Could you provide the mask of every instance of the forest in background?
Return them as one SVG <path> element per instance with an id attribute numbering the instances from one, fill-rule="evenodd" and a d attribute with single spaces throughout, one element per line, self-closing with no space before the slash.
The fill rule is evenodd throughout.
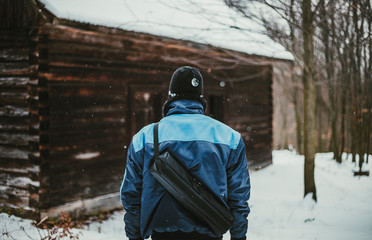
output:
<path id="1" fill-rule="evenodd" d="M 319 1 L 311 1 L 311 27 L 310 32 L 313 36 L 313 57 L 311 74 L 314 80 L 315 106 L 316 152 L 333 152 L 335 160 L 340 161 L 342 152 L 352 153 L 354 161 L 358 156 L 363 156 L 366 162 L 370 159 L 366 156 L 371 153 L 372 97 L 371 62 L 371 23 L 372 13 L 370 0 L 353 1 L 331 0 L 321 0 Z M 303 11 L 301 1 L 287 0 L 265 1 L 267 0 L 243 1 L 225 0 L 227 4 L 249 18 L 264 23 L 265 28 L 270 37 L 279 42 L 294 55 L 294 60 L 290 69 L 277 65 L 274 70 L 279 76 L 275 86 L 281 88 L 281 94 L 286 97 L 295 113 L 296 131 L 295 137 L 291 136 L 286 136 L 283 130 L 281 136 L 282 141 L 275 147 L 286 148 L 292 143 L 298 152 L 303 153 L 305 128 L 304 123 L 304 83 L 303 79 L 304 69 L 309 68 L 305 62 L 304 33 L 309 31 L 303 27 Z M 282 120 L 283 129 L 294 129 L 290 119 L 285 121 L 288 113 L 283 112 Z M 263 9 L 259 4 L 269 6 Z M 285 110 L 283 105 L 281 110 Z"/>
<path id="2" fill-rule="evenodd" d="M 315 160 L 315 153 L 325 151 L 333 152 L 334 159 L 341 164 L 343 151 L 352 154 L 352 162 L 358 162 L 359 168 L 359 174 L 364 174 L 362 168 L 364 163 L 368 163 L 371 150 L 372 101 L 371 66 L 372 41 L 371 36 L 371 23 L 372 13 L 370 0 L 304 0 L 300 1 L 290 0 L 224 0 L 227 5 L 235 10 L 245 17 L 263 24 L 266 34 L 276 41 L 282 44 L 294 57 L 291 73 L 282 86 L 294 107 L 297 139 L 295 144 L 297 151 L 305 156 L 304 171 L 304 196 L 311 193 L 314 200 L 317 200 L 316 189 L 314 177 Z"/>

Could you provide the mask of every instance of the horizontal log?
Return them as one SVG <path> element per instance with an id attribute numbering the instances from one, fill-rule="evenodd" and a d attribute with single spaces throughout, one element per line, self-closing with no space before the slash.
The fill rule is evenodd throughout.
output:
<path id="1" fill-rule="evenodd" d="M 259 143 L 256 147 L 252 142 L 248 141 L 244 141 L 246 142 L 247 155 L 251 155 L 254 156 L 258 154 L 271 152 L 272 151 L 272 147 L 270 142 L 263 142 Z"/>
<path id="2" fill-rule="evenodd" d="M 254 82 L 245 81 L 244 84 L 240 84 L 240 86 L 228 86 L 230 91 L 229 98 L 232 102 L 234 100 L 243 101 L 247 99 L 250 100 L 250 98 L 255 97 L 265 97 L 272 98 L 272 91 L 271 86 L 266 84 L 261 81 L 254 79 Z"/>
<path id="3" fill-rule="evenodd" d="M 61 119 L 70 120 L 88 119 L 97 118 L 103 118 L 107 119 L 110 118 L 113 119 L 108 121 L 112 122 L 116 119 L 120 119 L 127 115 L 128 108 L 124 102 L 118 102 L 120 103 L 114 102 L 112 103 L 102 102 L 94 100 L 89 104 L 82 104 L 75 100 L 71 101 L 67 100 L 70 104 L 63 104 L 59 105 L 61 107 L 53 107 L 55 106 L 59 106 L 54 104 L 48 109 L 48 114 L 49 112 L 50 119 L 57 120 L 57 121 Z M 87 102 L 86 101 L 81 102 Z"/>
<path id="4" fill-rule="evenodd" d="M 98 171 L 95 169 L 90 170 L 85 168 L 81 168 L 79 172 L 73 172 L 75 173 L 67 172 L 61 176 L 61 174 L 55 175 L 49 181 L 51 189 L 50 190 L 51 192 L 70 191 L 80 191 L 85 188 L 95 185 L 100 185 L 108 184 L 112 182 L 119 182 L 122 178 L 124 171 L 124 164 L 119 165 L 115 164 L 116 168 L 111 167 L 104 171 Z"/>
<path id="5" fill-rule="evenodd" d="M 252 88 L 248 82 L 247 85 L 241 88 L 245 89 L 245 91 L 243 92 L 234 91 L 233 87 L 229 88 L 233 90 L 233 91 L 230 91 L 227 96 L 228 101 L 233 102 L 247 102 L 247 103 L 251 102 L 255 100 L 263 100 L 270 99 L 272 103 L 272 91 L 266 87 L 264 86 Z"/>
<path id="6" fill-rule="evenodd" d="M 4 76 L 5 75 L 17 75 L 28 74 L 29 72 L 29 68 L 30 66 L 28 62 L 12 62 L 4 63 L 0 62 L 0 75 Z"/>
<path id="7" fill-rule="evenodd" d="M 11 124 L 13 125 L 7 125 L 1 124 L 2 120 L 0 116 L 0 133 L 6 132 L 9 133 L 29 133 L 31 129 L 31 131 L 35 131 L 38 129 L 34 127 L 35 128 L 30 129 L 30 126 L 28 124 L 22 125 L 17 125 Z"/>
<path id="8" fill-rule="evenodd" d="M 0 49 L 0 62 L 3 61 L 9 61 L 7 62 L 14 61 L 28 61 L 29 59 L 29 49 L 27 48 L 3 48 L 5 49 Z"/>
<path id="9" fill-rule="evenodd" d="M 83 43 L 66 41 L 56 40 L 49 39 L 48 43 L 44 45 L 41 43 L 40 48 L 44 48 L 48 49 L 48 55 L 64 55 L 80 57 L 87 57 L 109 59 L 123 59 L 126 54 L 128 50 L 123 48 L 105 48 L 95 45 Z"/>
<path id="10" fill-rule="evenodd" d="M 0 77 L 0 89 L 3 89 L 7 87 L 26 87 L 30 79 L 29 77 L 25 76 L 26 77 L 9 76 L 7 77 L 4 76 Z"/>
<path id="11" fill-rule="evenodd" d="M 3 198 L 7 199 L 8 198 L 10 200 L 14 199 L 15 200 L 19 200 L 23 197 L 25 197 L 27 199 L 29 195 L 29 192 L 27 188 L 25 189 L 20 188 L 16 186 L 2 185 L 0 182 L 0 198 L 5 199 Z"/>
<path id="12" fill-rule="evenodd" d="M 25 37 L 26 38 L 19 37 L 21 38 L 16 38 L 9 40 L 8 39 L 4 40 L 0 39 L 0 48 L 6 49 L 5 48 L 23 47 L 28 48 L 29 46 L 29 38 Z M 0 35 L 1 37 L 3 33 L 2 32 L 4 31 L 0 31 Z M 6 36 L 9 38 L 11 38 L 11 36 Z"/>
<path id="13" fill-rule="evenodd" d="M 272 113 L 272 108 L 269 106 L 264 106 L 244 105 L 246 106 L 242 106 L 238 107 L 239 106 L 231 107 L 229 105 L 229 109 L 228 109 L 231 117 L 240 116 L 244 117 L 249 118 L 257 116 L 271 115 Z"/>
<path id="14" fill-rule="evenodd" d="M 80 139 L 84 137 L 81 136 L 85 136 L 84 138 L 96 138 L 114 135 L 126 135 L 127 133 L 127 127 L 122 126 L 118 126 L 110 124 L 105 126 L 107 127 L 103 128 L 95 128 L 91 126 L 83 128 L 84 127 L 76 127 L 72 126 L 69 128 L 58 129 L 54 129 L 54 130 L 49 132 L 49 138 L 54 139 L 68 139 L 72 141 L 74 139 Z"/>
<path id="15" fill-rule="evenodd" d="M 26 92 L 14 92 L 8 91 L 6 92 L 0 92 L 0 98 L 3 98 L 5 101 L 2 101 L 2 103 L 6 102 L 10 102 L 14 100 L 12 99 L 16 99 L 27 100 L 29 98 L 29 94 Z M 9 101 L 6 101 L 7 99 Z"/>
<path id="16" fill-rule="evenodd" d="M 111 57 L 95 56 L 91 56 L 95 54 L 91 54 L 86 56 L 81 56 L 75 53 L 68 55 L 66 53 L 58 54 L 48 54 L 48 58 L 46 62 L 42 60 L 42 63 L 46 63 L 50 66 L 72 67 L 84 69 L 104 68 L 109 69 L 119 68 L 119 72 L 121 67 L 127 64 L 147 65 L 155 63 L 159 63 L 159 68 L 163 68 L 165 66 L 161 66 L 160 63 L 164 63 L 161 58 L 161 57 L 150 54 L 144 57 L 140 57 L 138 51 L 135 53 L 137 57 L 130 57 L 127 53 L 119 58 L 115 59 Z M 140 61 L 142 62 L 135 62 Z"/>
<path id="17" fill-rule="evenodd" d="M 18 147 L 21 146 L 28 146 L 30 141 L 34 142 L 38 142 L 39 140 L 39 136 L 27 134 L 17 133 L 1 133 L 0 131 L 0 144 L 3 145 Z"/>
<path id="18" fill-rule="evenodd" d="M 106 84 L 98 83 L 93 84 L 91 83 L 70 83 L 52 82 L 48 82 L 48 90 L 50 93 L 50 95 L 56 95 L 62 98 L 62 97 L 85 96 L 92 96 L 96 95 L 100 96 L 104 94 L 115 95 L 122 95 L 125 91 L 127 85 L 123 84 L 118 84 L 104 83 Z"/>
<path id="19" fill-rule="evenodd" d="M 65 121 L 60 119 L 52 122 L 49 127 L 50 134 L 58 136 L 59 135 L 65 131 L 67 135 L 68 134 L 73 134 L 76 132 L 85 131 L 87 127 L 87 122 L 82 120 L 80 121 Z M 90 121 L 89 124 L 89 129 L 119 129 L 126 128 L 126 122 L 124 118 L 122 122 L 121 119 L 117 119 L 116 121 Z"/>
<path id="20" fill-rule="evenodd" d="M 86 31 L 80 29 L 68 27 L 67 26 L 46 24 L 40 29 L 40 33 L 48 36 L 48 40 L 60 40 L 80 43 L 85 44 L 92 44 L 103 47 L 120 48 L 125 48 L 128 43 L 123 39 L 120 38 L 116 35 L 111 35 L 99 33 L 98 32 Z"/>
<path id="21" fill-rule="evenodd" d="M 0 118 L 4 117 L 2 116 L 15 117 L 27 117 L 29 113 L 29 111 L 28 107 L 24 106 L 24 107 L 13 106 L 9 105 L 0 105 Z"/>
<path id="22" fill-rule="evenodd" d="M 240 129 L 241 131 L 253 134 L 257 132 L 259 134 L 264 133 L 271 133 L 272 129 L 272 122 L 270 121 L 262 121 L 264 122 L 260 122 L 252 123 L 242 122 L 238 124 L 235 124 L 235 128 Z M 267 130 L 269 130 L 271 131 L 267 132 Z"/>
<path id="23" fill-rule="evenodd" d="M 4 203 L 14 205 L 20 207 L 27 207 L 28 205 L 28 200 L 29 194 L 28 190 L 24 190 L 12 187 L 6 186 L 1 186 L 0 184 L 0 203 Z"/>
<path id="24" fill-rule="evenodd" d="M 106 75 L 109 73 L 115 80 L 115 74 L 120 75 L 122 81 L 127 79 L 122 74 L 129 73 L 137 74 L 142 72 L 146 73 L 146 72 L 150 73 L 150 77 L 158 79 L 162 76 L 162 72 L 167 72 L 169 67 L 163 64 L 156 62 L 151 62 L 147 63 L 143 62 L 137 62 L 127 61 L 123 62 L 119 65 L 113 66 L 115 65 L 102 66 L 102 64 L 96 64 L 92 66 L 89 66 L 84 63 L 80 64 L 71 63 L 64 61 L 58 62 L 52 62 L 48 63 L 48 73 L 50 74 L 42 75 L 48 78 L 53 78 L 53 73 L 58 74 L 66 74 L 65 80 L 69 80 L 69 78 L 79 76 L 85 73 L 102 75 Z M 168 72 L 166 76 L 168 80 L 170 74 Z M 107 80 L 112 81 L 112 78 L 108 78 Z M 94 81 L 100 80 L 99 78 Z M 90 79 L 91 77 L 85 78 Z"/>
<path id="25" fill-rule="evenodd" d="M 95 71 L 86 71 L 66 69 L 52 69 L 48 72 L 40 72 L 39 75 L 52 81 L 64 81 L 100 83 L 105 83 L 109 82 L 116 83 L 120 83 L 133 82 L 139 79 L 146 80 L 146 82 L 159 82 L 161 85 L 164 81 L 164 87 L 166 88 L 168 84 L 165 84 L 169 79 L 170 74 L 163 76 L 156 71 L 157 70 L 139 69 L 137 70 L 130 67 L 127 67 L 120 72 L 109 72 L 105 71 L 101 72 Z"/>
<path id="26" fill-rule="evenodd" d="M 13 166 L 9 166 L 10 164 L 5 162 L 5 163 L 0 160 L 0 170 L 2 174 L 7 174 L 13 178 L 20 177 L 27 177 L 29 176 L 29 172 L 27 168 L 24 168 L 28 165 L 23 165 L 18 168 L 14 168 L 14 164 Z M 31 166 L 30 164 L 29 166 Z"/>
<path id="27" fill-rule="evenodd" d="M 205 96 L 207 97 L 207 101 L 209 96 L 221 96 L 223 97 L 222 102 L 225 104 L 230 104 L 229 108 L 233 109 L 230 111 L 234 111 L 234 109 L 257 106 L 259 107 L 261 106 L 265 107 L 269 106 L 269 108 L 272 104 L 272 99 L 266 96 L 254 96 L 249 92 L 251 91 L 246 91 L 242 97 L 242 99 L 231 100 L 229 93 L 219 92 L 219 94 L 214 94 L 206 93 Z"/>
<path id="28" fill-rule="evenodd" d="M 224 99 L 224 101 L 236 107 L 244 105 L 257 105 L 270 106 L 274 103 L 271 97 L 271 92 L 269 91 L 265 91 L 257 93 L 258 90 L 256 90 L 255 94 L 251 93 L 255 90 L 250 89 L 242 93 L 232 93 L 232 95 L 228 94 L 227 95 Z M 231 98 L 235 95 L 240 97 L 238 98 Z"/>
<path id="29" fill-rule="evenodd" d="M 50 155 L 49 156 L 50 162 L 54 162 L 59 164 L 67 162 L 72 165 L 77 164 L 86 164 L 87 162 L 102 161 L 102 159 L 114 159 L 118 156 L 122 156 L 125 152 L 124 146 L 129 145 L 129 140 L 115 141 L 104 139 L 104 141 L 100 141 L 100 143 L 97 139 L 95 144 L 93 140 L 89 143 L 83 142 L 77 146 L 73 144 L 69 145 L 50 147 L 49 151 Z M 53 166 L 56 168 L 59 166 Z"/>
<path id="30" fill-rule="evenodd" d="M 269 143 L 267 144 L 271 143 L 272 139 L 272 135 L 270 134 L 263 134 L 261 135 L 248 135 L 249 139 L 247 139 L 249 144 L 253 145 L 259 143 Z"/>
<path id="31" fill-rule="evenodd" d="M 69 121 L 72 125 L 76 122 L 86 122 L 86 128 L 90 128 L 89 123 L 92 122 L 101 121 L 115 123 L 119 123 L 123 121 L 122 119 L 125 118 L 125 112 L 123 111 L 117 111 L 115 112 L 87 112 L 89 113 L 81 112 L 75 112 L 55 113 L 51 114 L 49 120 L 50 118 L 50 125 L 54 125 L 54 120 L 60 120 Z"/>
<path id="32" fill-rule="evenodd" d="M 52 137 L 57 138 L 62 137 L 64 130 L 68 136 L 84 135 L 84 131 L 94 130 L 90 133 L 95 135 L 99 134 L 99 131 L 95 131 L 94 129 L 98 127 L 105 127 L 102 129 L 102 133 L 109 132 L 116 131 L 120 131 L 120 134 L 124 134 L 128 128 L 128 124 L 126 123 L 125 119 L 113 118 L 98 118 L 90 119 L 78 118 L 80 119 L 66 120 L 61 119 L 58 121 L 54 121 L 49 123 L 49 127 L 44 130 L 42 130 L 41 134 L 47 134 Z M 49 135 L 49 131 L 53 131 L 52 135 Z M 118 135 L 116 134 L 113 132 L 113 134 Z"/>
<path id="33" fill-rule="evenodd" d="M 50 98 L 49 103 L 51 114 L 56 113 L 63 111 L 79 112 L 83 113 L 83 110 L 86 114 L 88 111 L 92 113 L 99 111 L 104 111 L 101 107 L 109 107 L 108 111 L 117 111 L 119 110 L 124 111 L 122 109 L 127 101 L 126 97 L 123 95 L 109 95 L 109 91 L 107 94 L 99 96 L 100 95 L 92 96 L 69 96 L 71 97 L 65 96 L 51 95 Z M 59 105 L 63 109 L 59 110 Z"/>
<path id="34" fill-rule="evenodd" d="M 80 217 L 95 214 L 100 212 L 104 212 L 111 211 L 114 209 L 123 209 L 120 201 L 117 200 L 120 198 L 118 191 L 114 191 L 113 193 L 109 193 L 104 195 L 100 195 L 96 197 L 90 198 L 85 198 L 79 199 L 75 201 L 70 201 L 67 203 L 63 203 L 60 205 L 55 205 L 55 204 L 47 209 L 41 209 L 40 216 L 42 220 L 45 216 L 50 218 L 54 217 L 56 218 L 60 217 L 60 212 L 69 212 L 70 216 L 77 218 Z"/>
<path id="35" fill-rule="evenodd" d="M 116 142 L 126 142 L 126 133 L 125 129 L 120 130 L 122 131 L 116 133 L 108 132 L 103 132 L 100 134 L 94 133 L 89 133 L 82 135 L 72 135 L 64 137 L 49 137 L 49 149 L 56 149 L 61 148 L 65 150 L 71 149 L 80 149 L 84 147 L 95 146 L 103 146 L 105 145 L 100 143 L 105 142 L 105 143 Z"/>
<path id="36" fill-rule="evenodd" d="M 91 69 L 96 69 L 105 68 L 113 70 L 117 67 L 119 71 L 124 66 L 128 65 L 139 66 L 152 66 L 156 63 L 157 68 L 163 70 L 168 68 L 167 64 L 170 64 L 164 56 L 164 53 L 154 53 L 148 50 L 144 51 L 139 46 L 130 50 L 102 48 L 98 46 L 91 46 L 89 52 L 85 52 L 84 54 L 80 54 L 79 51 L 60 51 L 62 50 L 48 48 L 48 59 L 42 59 L 38 62 L 51 66 L 58 67 L 71 67 L 88 70 Z M 224 64 L 212 58 L 205 58 L 204 56 L 206 62 L 212 65 L 218 66 Z M 184 53 L 178 53 L 178 56 L 182 56 L 185 60 L 188 58 Z M 257 73 L 247 74 L 247 69 L 244 76 L 249 76 Z M 68 46 L 61 46 L 61 49 L 68 49 Z M 200 56 L 199 62 L 202 61 L 203 56 Z M 193 54 L 188 57 L 194 58 Z M 171 52 L 166 54 L 172 54 Z"/>
<path id="37" fill-rule="evenodd" d="M 50 195 L 50 202 L 53 204 L 50 206 L 56 206 L 61 204 L 79 200 L 91 198 L 107 194 L 113 193 L 118 191 L 118 185 L 120 188 L 120 182 L 108 182 L 110 183 L 106 183 L 99 185 L 92 185 L 92 186 L 81 189 L 75 188 L 77 189 L 66 189 L 65 191 L 53 192 Z"/>
<path id="38" fill-rule="evenodd" d="M 58 119 L 54 120 L 49 123 L 49 129 L 56 131 L 59 129 L 67 128 L 68 129 L 79 128 L 84 129 L 88 128 L 103 127 L 111 125 L 114 127 L 118 126 L 124 126 L 128 120 L 124 117 L 120 118 L 115 118 L 117 119 L 109 118 L 99 118 L 83 119 L 85 118 L 78 119 L 74 119 L 67 121 L 62 119 Z"/>
<path id="39" fill-rule="evenodd" d="M 50 173 L 55 176 L 60 175 L 67 175 L 72 177 L 74 176 L 78 177 L 78 174 L 82 174 L 80 173 L 85 170 L 85 174 L 93 174 L 97 171 L 104 171 L 108 172 L 112 171 L 116 171 L 118 166 L 120 168 L 125 167 L 126 157 L 126 149 L 122 147 L 115 149 L 105 149 L 99 152 L 100 156 L 94 155 L 98 152 L 94 152 L 80 153 L 75 155 L 73 159 L 63 159 L 62 161 L 54 159 L 50 158 L 54 165 L 50 169 Z M 63 164 L 63 161 L 66 161 L 66 166 L 61 166 L 57 164 Z M 91 157 L 86 155 L 91 154 Z"/>
<path id="40" fill-rule="evenodd" d="M 5 174 L 9 175 L 9 179 L 22 178 L 26 178 L 31 180 L 32 181 L 32 185 L 36 187 L 39 187 L 39 182 L 38 184 L 40 170 L 39 166 L 35 165 L 31 163 L 22 162 L 20 163 L 15 163 L 14 161 L 10 162 L 2 162 L 2 160 L 0 160 L 0 170 L 1 174 Z"/>
<path id="41" fill-rule="evenodd" d="M 28 157 L 29 151 L 21 150 L 16 148 L 10 147 L 0 146 L 0 162 L 7 161 L 13 161 L 11 160 L 17 161 L 15 160 L 20 161 L 26 162 L 28 161 Z"/>
<path id="42" fill-rule="evenodd" d="M 0 115 L 0 131 L 14 130 L 21 131 L 28 130 L 30 125 L 30 118 L 29 120 L 28 116 L 18 116 Z"/>
<path id="43" fill-rule="evenodd" d="M 248 114 L 244 115 L 236 115 L 233 117 L 228 117 L 230 118 L 226 119 L 226 123 L 228 123 L 228 125 L 233 126 L 238 124 L 241 125 L 246 125 L 247 127 L 252 125 L 253 126 L 260 124 L 262 122 L 270 123 L 272 122 L 272 118 L 271 115 L 265 114 L 259 114 L 261 115 L 253 114 Z"/>
<path id="44" fill-rule="evenodd" d="M 29 43 L 28 38 L 28 33 L 26 29 L 0 29 L 0 42 L 12 42 L 15 44 L 17 44 L 19 40 L 20 41 L 24 40 L 24 45 L 29 45 L 26 43 Z"/>
<path id="45" fill-rule="evenodd" d="M 105 162 L 112 164 L 108 167 L 104 168 L 105 165 L 99 165 L 95 168 L 79 168 L 79 171 L 71 172 L 69 171 L 62 175 L 60 174 L 53 174 L 50 178 L 50 184 L 53 190 L 57 192 L 66 189 L 66 190 L 74 188 L 75 186 L 79 186 L 80 188 L 89 187 L 93 185 L 106 184 L 110 182 L 121 182 L 124 172 L 124 165 L 122 162 L 118 164 L 114 162 Z"/>
<path id="46" fill-rule="evenodd" d="M 74 28 L 71 28 L 59 25 L 46 25 L 41 31 L 49 34 L 48 37 L 49 40 L 59 40 L 72 42 L 79 43 L 95 45 L 102 47 L 111 48 L 118 48 L 125 49 L 129 48 L 134 47 L 138 49 L 148 48 L 153 45 L 152 51 L 156 51 L 161 45 L 160 50 L 164 45 L 165 38 L 157 37 L 149 35 L 141 34 L 132 34 L 128 32 L 123 31 L 122 34 L 116 33 L 115 35 L 96 32 L 90 31 L 86 31 Z M 178 45 L 180 44 L 173 44 L 177 41 L 171 40 L 167 43 L 167 48 L 170 52 L 172 49 L 185 52 L 185 49 L 194 52 L 200 52 L 200 49 L 196 49 L 191 47 L 183 46 Z M 205 50 L 207 50 L 207 45 Z"/>
<path id="47" fill-rule="evenodd" d="M 31 180 L 30 178 L 26 177 L 15 177 L 8 173 L 5 173 L 1 172 L 0 175 L 0 186 L 4 186 L 8 187 L 15 188 L 28 191 L 30 188 L 30 186 L 34 187 L 38 187 L 39 185 L 39 183 Z"/>
<path id="48" fill-rule="evenodd" d="M 224 52 L 212 47 L 200 44 L 195 48 L 195 43 L 187 43 L 169 39 L 165 40 L 165 38 L 141 34 L 132 34 L 128 32 L 124 32 L 122 35 L 118 34 L 114 36 L 107 34 L 101 34 L 94 32 L 85 32 L 90 36 L 88 40 L 84 38 L 84 33 L 77 37 L 76 29 L 61 28 L 60 26 L 53 26 L 60 29 L 51 30 L 62 34 L 64 36 L 50 36 L 49 39 L 52 44 L 53 50 L 58 52 L 59 49 L 73 49 L 77 48 L 75 45 L 84 44 L 86 48 L 97 46 L 102 49 L 119 48 L 123 49 L 127 51 L 134 50 L 135 55 L 130 60 L 135 61 L 139 60 L 136 55 L 147 54 L 150 58 L 156 56 L 164 56 L 166 52 L 170 56 L 185 56 L 188 58 L 192 58 L 198 55 L 200 59 L 205 58 L 206 63 L 213 61 L 215 58 L 219 62 L 235 63 L 237 60 Z M 110 41 L 113 37 L 115 42 L 117 38 L 121 38 L 125 46 L 126 47 L 121 46 L 119 42 L 114 46 Z M 241 65 L 248 64 L 246 65 L 258 64 L 258 63 L 262 65 L 262 63 L 252 61 L 252 57 L 250 57 L 250 61 L 240 61 Z M 63 47 L 63 42 L 71 45 L 67 47 Z M 241 59 L 243 59 L 248 55 L 240 54 Z M 93 51 L 85 49 L 86 55 Z M 75 55 L 84 54 L 81 51 Z M 204 51 L 199 51 L 201 46 Z M 146 49 L 146 51 L 141 52 L 141 49 Z M 142 60 L 147 58 L 140 57 Z M 105 45 L 103 48 L 101 44 Z M 81 49 L 75 49 L 78 51 Z M 187 56 L 188 53 L 191 56 Z"/>
<path id="49" fill-rule="evenodd" d="M 13 105 L 18 107 L 23 106 L 25 106 L 28 102 L 29 98 L 29 94 L 27 93 L 16 93 L 4 92 L 0 92 L 0 103 L 8 105 Z"/>

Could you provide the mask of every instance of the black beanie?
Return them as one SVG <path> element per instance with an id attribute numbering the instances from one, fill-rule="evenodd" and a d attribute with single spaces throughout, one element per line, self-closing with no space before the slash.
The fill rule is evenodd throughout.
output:
<path id="1" fill-rule="evenodd" d="M 199 70 L 193 67 L 184 66 L 177 69 L 173 74 L 170 82 L 169 89 L 169 97 L 182 96 L 189 97 L 195 99 L 202 97 L 203 91 L 203 78 Z"/>
<path id="2" fill-rule="evenodd" d="M 205 111 L 206 106 L 206 102 L 203 97 L 203 78 L 199 70 L 196 68 L 188 66 L 182 66 L 175 70 L 173 74 L 170 82 L 168 95 L 168 99 L 165 103 L 163 108 L 163 112 L 164 116 L 167 112 L 169 107 L 169 104 L 176 100 L 187 99 L 196 100 L 202 103 Z"/>

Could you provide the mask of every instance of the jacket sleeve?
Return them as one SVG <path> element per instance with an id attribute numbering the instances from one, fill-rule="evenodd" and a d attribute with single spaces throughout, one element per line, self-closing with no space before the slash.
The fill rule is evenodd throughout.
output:
<path id="1" fill-rule="evenodd" d="M 241 137 L 236 150 L 231 153 L 227 169 L 228 197 L 228 204 L 232 211 L 235 217 L 235 222 L 230 230 L 230 234 L 232 239 L 245 239 L 248 227 L 248 222 L 247 218 L 250 211 L 248 203 L 250 196 L 250 179 L 247 162 L 245 146 Z"/>
<path id="2" fill-rule="evenodd" d="M 131 143 L 128 150 L 125 172 L 123 181 L 121 187 L 120 194 L 121 192 L 121 201 L 124 207 L 125 211 L 124 221 L 125 223 L 125 229 L 127 237 L 131 239 L 141 239 L 140 226 L 140 213 L 141 203 L 142 181 L 142 170 L 141 151 L 136 153 L 133 147 L 133 143 Z"/>

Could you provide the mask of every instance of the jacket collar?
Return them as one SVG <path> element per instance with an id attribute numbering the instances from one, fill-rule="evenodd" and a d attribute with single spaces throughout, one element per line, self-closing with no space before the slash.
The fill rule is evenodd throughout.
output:
<path id="1" fill-rule="evenodd" d="M 198 102 L 200 101 L 190 100 L 178 100 L 173 102 L 169 105 L 169 109 L 167 113 L 165 113 L 165 116 L 168 116 L 174 114 L 204 114 L 204 109 L 202 103 Z"/>

